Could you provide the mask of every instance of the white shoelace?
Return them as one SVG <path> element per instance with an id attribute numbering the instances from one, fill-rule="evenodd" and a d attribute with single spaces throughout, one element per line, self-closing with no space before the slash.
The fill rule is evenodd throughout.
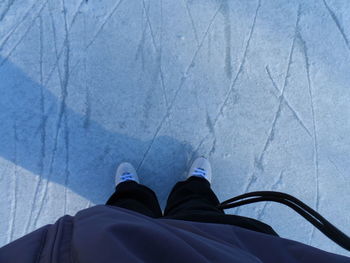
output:
<path id="1" fill-rule="evenodd" d="M 121 182 L 123 182 L 129 180 L 134 180 L 134 175 L 130 173 L 123 173 L 125 174 L 121 175 Z"/>
<path id="2" fill-rule="evenodd" d="M 206 171 L 202 168 L 195 168 L 194 173 L 193 171 L 192 175 L 204 177 L 205 179 Z"/>

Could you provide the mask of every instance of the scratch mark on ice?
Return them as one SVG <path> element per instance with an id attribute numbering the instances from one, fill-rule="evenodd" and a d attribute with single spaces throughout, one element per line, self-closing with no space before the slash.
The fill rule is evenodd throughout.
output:
<path id="1" fill-rule="evenodd" d="M 281 112 L 282 108 L 285 89 L 287 85 L 288 81 L 289 74 L 290 68 L 292 61 L 292 57 L 294 52 L 295 42 L 297 36 L 297 32 L 300 18 L 300 7 L 299 5 L 298 10 L 297 17 L 295 27 L 295 31 L 292 43 L 292 46 L 289 55 L 288 63 L 285 77 L 284 82 L 284 86 L 283 84 L 282 90 L 278 98 L 279 99 L 278 108 L 275 114 L 275 116 L 273 122 L 272 122 L 270 131 L 266 141 L 265 142 L 263 149 L 258 159 L 258 163 L 262 163 L 265 154 L 269 146 L 273 139 L 277 121 L 279 119 Z"/>
<path id="2" fill-rule="evenodd" d="M 43 23 L 42 16 L 40 16 L 39 24 L 40 30 L 40 56 L 39 60 L 40 68 L 40 110 L 42 117 L 40 126 L 41 132 L 41 139 L 40 137 L 41 145 L 39 165 L 39 178 L 36 185 L 35 189 L 29 217 L 25 225 L 24 231 L 23 235 L 28 233 L 30 225 L 32 221 L 33 213 L 35 206 L 36 201 L 39 193 L 39 190 L 42 185 L 42 181 L 43 175 L 44 165 L 46 142 L 46 130 L 45 130 L 47 118 L 45 114 L 45 102 L 43 82 Z"/>
<path id="3" fill-rule="evenodd" d="M 86 101 L 85 102 L 85 114 L 84 123 L 83 125 L 84 129 L 88 129 L 90 127 L 91 111 L 91 103 L 90 92 L 88 83 L 87 78 L 87 64 L 86 62 L 88 54 L 87 53 L 86 38 L 87 34 L 86 33 L 86 16 L 84 13 L 84 61 L 83 67 L 84 65 L 84 82 L 86 94 L 85 97 Z"/>
<path id="4" fill-rule="evenodd" d="M 3 11 L 0 15 L 0 24 L 4 18 L 11 7 L 13 5 L 14 1 L 15 0 L 8 0 Z"/>
<path id="5" fill-rule="evenodd" d="M 65 50 L 64 48 L 65 53 L 63 67 L 63 78 L 61 78 L 61 95 L 62 99 L 60 104 L 60 108 L 58 116 L 58 120 L 56 124 L 56 132 L 54 146 L 52 153 L 50 164 L 49 172 L 48 177 L 44 189 L 43 197 L 41 198 L 39 210 L 36 217 L 34 222 L 34 226 L 36 226 L 39 217 L 43 208 L 44 202 L 47 196 L 48 184 L 50 180 L 53 170 L 53 164 L 55 157 L 57 149 L 58 141 L 58 134 L 61 129 L 62 121 L 63 117 L 67 118 L 66 117 L 66 101 L 68 94 L 69 71 L 70 49 L 69 33 L 68 28 L 66 16 L 66 9 L 64 5 L 64 0 L 63 1 L 63 8 L 64 20 L 65 35 L 64 44 Z M 67 144 L 69 143 L 68 138 L 68 128 L 66 125 L 66 119 L 65 120 L 65 135 L 64 139 L 66 151 L 68 147 Z M 66 174 L 65 183 L 68 182 L 69 172 L 67 166 L 69 161 L 67 161 L 65 170 Z M 68 152 L 65 153 L 67 154 L 66 158 L 69 158 Z M 65 191 L 65 197 L 66 195 L 66 189 Z"/>
<path id="6" fill-rule="evenodd" d="M 316 200 L 315 205 L 316 209 L 314 210 L 318 211 L 319 209 L 320 198 L 319 187 L 319 156 L 318 151 L 319 145 L 318 147 L 317 128 L 316 119 L 315 115 L 312 88 L 310 73 L 310 66 L 307 47 L 306 43 L 303 39 L 299 31 L 298 33 L 298 37 L 300 41 L 302 48 L 305 61 L 305 65 L 307 76 L 308 89 L 309 93 L 311 108 L 313 122 L 314 142 L 314 167 L 315 173 L 316 195 Z M 309 244 L 311 244 L 312 240 L 313 240 L 315 231 L 315 227 L 313 227 L 312 230 L 309 240 Z"/>
<path id="7" fill-rule="evenodd" d="M 65 49 L 65 44 L 64 42 L 57 57 L 57 50 L 56 52 L 56 60 L 54 64 L 49 72 L 48 76 L 45 82 L 44 81 L 44 85 L 45 87 L 50 80 L 53 74 L 59 63 L 59 61 Z M 73 16 L 73 17 L 68 28 L 69 33 L 71 29 L 75 23 L 77 17 L 79 13 L 81 8 L 85 2 L 85 0 L 82 0 L 79 5 Z M 57 47 L 55 47 L 56 51 L 57 49 Z M 54 44 L 57 45 L 57 43 Z M 52 14 L 51 15 L 52 17 Z"/>
<path id="8" fill-rule="evenodd" d="M 285 103 L 287 106 L 291 111 L 294 117 L 305 131 L 307 132 L 310 137 L 313 137 L 309 130 L 307 128 L 304 123 L 301 119 L 298 114 L 290 104 L 283 94 L 282 99 Z M 281 92 L 277 85 L 273 79 L 270 71 L 267 65 L 266 67 L 266 71 L 268 75 L 270 80 L 271 80 L 273 86 L 281 95 Z"/>
<path id="9" fill-rule="evenodd" d="M 17 120 L 15 116 L 14 124 L 13 129 L 14 127 L 14 136 L 15 140 L 14 147 L 14 174 L 13 182 L 14 182 L 13 192 L 13 196 L 11 204 L 11 210 L 10 225 L 8 239 L 8 243 L 12 241 L 14 236 L 14 232 L 16 215 L 17 210 L 18 190 L 18 181 L 17 164 L 18 162 L 17 157 L 18 159 L 17 152 L 18 137 L 17 130 Z"/>
<path id="10" fill-rule="evenodd" d="M 170 111 L 173 106 L 177 96 L 179 92 L 183 86 L 190 70 L 192 67 L 194 61 L 200 49 L 203 45 L 205 39 L 208 34 L 215 19 L 220 9 L 222 4 L 221 4 L 210 21 L 206 31 L 203 36 L 199 47 L 195 51 L 191 61 L 186 70 L 183 77 L 182 78 L 180 84 L 176 90 L 175 94 L 169 106 L 166 111 L 166 112 L 157 128 L 155 133 L 152 139 L 139 164 L 137 168 L 138 172 L 148 154 L 164 122 L 168 117 L 170 113 Z"/>
<path id="11" fill-rule="evenodd" d="M 114 14 L 116 12 L 123 1 L 124 0 L 121 0 L 115 4 L 111 11 L 104 19 L 102 23 L 96 32 L 92 39 L 87 46 L 88 49 L 94 42 L 96 40 L 98 36 L 101 32 L 106 24 L 109 20 Z"/>
<path id="12" fill-rule="evenodd" d="M 197 30 L 194 23 L 194 20 L 189 7 L 188 5 L 188 1 L 186 0 L 184 0 L 184 3 L 186 7 L 186 11 L 191 23 L 191 24 L 194 34 L 197 45 L 198 48 L 200 44 L 199 41 Z"/>
<path id="13" fill-rule="evenodd" d="M 37 3 L 34 0 L 34 4 L 26 11 L 24 15 L 20 20 L 3 38 L 0 45 L 0 51 L 1 51 L 7 42 L 20 25 L 26 20 L 32 10 L 33 10 Z"/>
<path id="14" fill-rule="evenodd" d="M 328 156 L 327 157 L 327 158 L 333 165 L 338 172 L 340 174 L 344 181 L 346 181 L 346 179 L 343 172 L 342 172 L 333 160 Z"/>
<path id="15" fill-rule="evenodd" d="M 282 170 L 279 175 L 276 181 L 271 187 L 271 191 L 275 191 L 278 190 L 279 186 L 283 183 L 283 175 L 284 171 Z M 257 220 L 262 220 L 262 219 L 265 214 L 265 210 L 268 204 L 269 203 L 265 202 L 263 207 L 259 212 L 257 218 Z"/>
<path id="16" fill-rule="evenodd" d="M 281 112 L 282 100 L 284 93 L 285 89 L 287 85 L 292 58 L 294 52 L 295 42 L 297 36 L 298 28 L 300 17 L 301 9 L 299 4 L 298 8 L 293 38 L 292 43 L 290 50 L 289 55 L 286 72 L 283 86 L 282 91 L 279 97 L 279 103 L 277 111 L 276 111 L 274 119 L 271 125 L 271 128 L 263 149 L 259 157 L 255 158 L 254 165 L 254 170 L 253 172 L 248 179 L 248 182 L 243 191 L 245 194 L 249 190 L 251 186 L 256 180 L 255 168 L 260 168 L 258 169 L 263 170 L 263 158 L 269 145 L 273 139 L 274 135 L 274 132 L 276 124 Z M 239 208 L 239 207 L 238 207 L 237 212 L 238 214 Z"/>
<path id="17" fill-rule="evenodd" d="M 156 43 L 153 29 L 151 24 L 149 15 L 145 5 L 145 1 L 143 0 L 143 8 L 146 16 L 148 27 L 149 27 L 153 45 L 156 51 L 157 55 L 157 62 L 158 68 L 160 75 L 161 82 L 163 93 L 163 97 L 165 101 L 167 109 L 169 107 L 168 105 L 168 101 L 167 97 L 166 92 L 164 81 L 164 76 L 161 65 L 161 45 L 158 49 Z"/>
<path id="18" fill-rule="evenodd" d="M 226 76 L 230 79 L 232 79 L 232 71 L 231 52 L 231 45 L 232 47 L 231 40 L 231 29 L 230 10 L 229 2 L 228 0 L 224 0 L 223 2 L 224 4 L 222 9 L 222 13 L 224 17 L 224 21 L 225 27 L 224 29 L 226 46 L 225 51 L 225 68 Z M 255 22 L 253 25 L 255 26 Z"/>
<path id="19" fill-rule="evenodd" d="M 23 41 L 33 26 L 36 20 L 40 15 L 43 10 L 48 2 L 49 1 L 45 1 L 45 2 L 41 7 L 39 11 L 31 21 L 28 27 L 18 41 L 15 45 L 13 45 L 11 49 L 3 59 L 0 64 L 0 68 L 4 64 L 16 49 Z M 2 48 L 2 47 L 0 48 L 1 50 Z"/>
<path id="20" fill-rule="evenodd" d="M 235 85 L 238 78 L 243 71 L 244 66 L 250 43 L 255 27 L 257 15 L 261 5 L 261 0 L 259 0 L 258 3 L 253 20 L 252 25 L 250 29 L 248 39 L 246 43 L 242 59 L 239 68 L 231 85 L 225 96 L 223 103 L 222 103 L 216 116 L 213 123 L 213 124 L 214 129 L 220 117 L 223 112 L 223 110 L 226 105 L 231 94 L 234 90 Z M 201 141 L 194 151 L 194 155 L 196 155 L 197 154 L 199 149 L 207 138 L 208 138 L 209 134 L 207 134 Z M 237 94 L 234 99 L 237 100 Z"/>
<path id="21" fill-rule="evenodd" d="M 66 155 L 65 166 L 65 179 L 64 183 L 65 189 L 64 197 L 65 195 L 64 210 L 64 214 L 68 213 L 67 212 L 67 188 L 69 180 L 70 173 L 69 170 L 69 135 L 68 118 L 66 110 L 66 98 L 68 95 L 69 70 L 70 62 L 69 64 L 70 58 L 70 41 L 69 34 L 66 11 L 67 9 L 65 4 L 65 0 L 62 0 L 62 3 L 64 11 L 64 25 L 65 31 L 66 51 L 64 63 L 64 84 L 62 93 L 64 94 L 64 105 L 63 112 L 64 116 L 65 134 L 64 140 L 65 144 Z"/>
<path id="22" fill-rule="evenodd" d="M 340 22 L 336 15 L 329 6 L 326 1 L 327 0 L 323 0 L 323 2 L 326 8 L 336 25 L 340 33 L 343 38 L 348 49 L 350 52 L 350 44 L 348 39 Z"/>

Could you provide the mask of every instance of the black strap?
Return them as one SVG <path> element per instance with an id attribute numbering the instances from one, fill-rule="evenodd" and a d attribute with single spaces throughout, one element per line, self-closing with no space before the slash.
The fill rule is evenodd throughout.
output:
<path id="1" fill-rule="evenodd" d="M 350 252 L 350 238 L 345 234 L 338 229 L 318 213 L 314 210 L 298 199 L 292 196 L 285 193 L 272 191 L 257 191 L 240 195 L 233 198 L 227 200 L 219 204 L 217 208 L 224 209 L 232 208 L 240 206 L 257 202 L 266 201 L 271 201 L 281 203 L 288 206 L 294 210 L 306 219 L 316 227 L 329 238 L 342 247 Z M 246 199 L 248 200 L 241 200 Z"/>

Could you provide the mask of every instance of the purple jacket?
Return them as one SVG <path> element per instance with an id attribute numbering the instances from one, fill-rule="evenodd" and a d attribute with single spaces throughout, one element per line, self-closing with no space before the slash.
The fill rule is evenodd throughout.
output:
<path id="1" fill-rule="evenodd" d="M 206 223 L 160 218 L 156 219 L 122 208 L 100 205 L 78 212 L 75 217 L 65 216 L 59 219 L 55 224 L 45 226 L 5 246 L 0 249 L 0 263 L 45 263 L 78 262 L 82 263 L 127 262 L 226 262 L 309 262 L 326 263 L 350 262 L 350 258 L 334 254 L 294 241 L 226 224 Z"/>

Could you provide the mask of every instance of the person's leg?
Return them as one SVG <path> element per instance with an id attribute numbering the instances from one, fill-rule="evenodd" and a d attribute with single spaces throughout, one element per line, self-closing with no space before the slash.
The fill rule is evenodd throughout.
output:
<path id="1" fill-rule="evenodd" d="M 210 183 L 205 179 L 200 177 L 194 176 L 190 176 L 187 180 L 178 182 L 173 188 L 169 196 L 167 201 L 167 205 L 164 211 L 164 217 L 170 217 L 176 215 L 194 214 L 209 215 L 225 215 L 224 210 L 217 208 L 219 201 L 217 197 L 210 187 Z"/>
<path id="2" fill-rule="evenodd" d="M 179 181 L 173 188 L 168 198 L 167 205 L 165 209 L 163 218 L 168 219 L 174 219 L 194 221 L 208 223 L 216 223 L 233 225 L 268 234 L 278 236 L 278 234 L 268 225 L 254 219 L 235 215 L 229 215 L 225 214 L 224 210 L 217 208 L 219 201 L 215 194 L 210 188 L 210 184 L 206 179 L 194 176 L 190 176 L 186 181 Z"/>
<path id="3" fill-rule="evenodd" d="M 115 191 L 105 204 L 108 205 L 120 207 L 124 208 L 155 218 L 162 217 L 162 212 L 157 199 L 156 195 L 153 190 L 143 185 L 131 180 L 117 184 Z"/>

